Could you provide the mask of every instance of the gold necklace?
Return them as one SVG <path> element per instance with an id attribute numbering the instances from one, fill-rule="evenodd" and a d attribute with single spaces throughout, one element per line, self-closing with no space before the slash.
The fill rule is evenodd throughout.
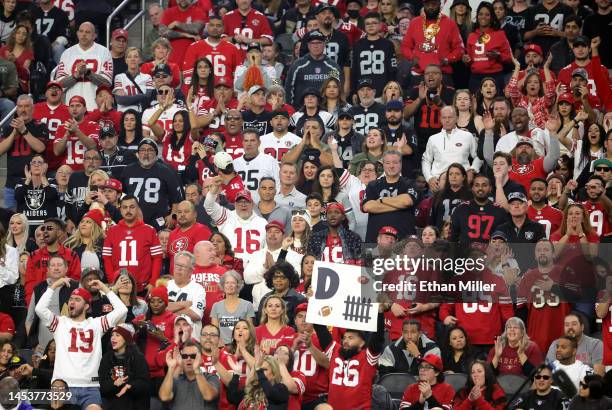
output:
<path id="1" fill-rule="evenodd" d="M 439 33 L 440 29 L 440 19 L 441 21 L 442 12 L 440 11 L 437 18 L 435 23 L 428 25 L 427 24 L 427 19 L 424 15 L 423 18 L 423 32 L 425 40 L 429 42 Z"/>

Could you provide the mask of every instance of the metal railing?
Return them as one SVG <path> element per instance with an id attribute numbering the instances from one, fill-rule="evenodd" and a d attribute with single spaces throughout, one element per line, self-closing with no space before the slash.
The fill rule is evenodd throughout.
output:
<path id="1" fill-rule="evenodd" d="M 3 129 L 3 128 L 8 121 L 13 118 L 13 117 L 16 112 L 17 107 L 15 106 L 0 122 L 0 130 Z"/>
<path id="2" fill-rule="evenodd" d="M 141 10 L 125 25 L 124 29 L 127 30 L 135 23 L 141 18 L 141 49 L 144 44 L 145 34 L 146 4 L 146 0 L 141 0 Z M 106 24 L 106 30 L 107 36 L 106 41 L 106 45 L 110 50 L 111 33 L 110 28 L 112 19 L 122 10 L 127 6 L 134 0 L 123 0 L 112 12 L 107 19 Z"/>

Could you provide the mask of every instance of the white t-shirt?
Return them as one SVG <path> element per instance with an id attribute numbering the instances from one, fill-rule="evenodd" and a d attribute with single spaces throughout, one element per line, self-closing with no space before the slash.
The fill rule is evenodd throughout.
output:
<path id="1" fill-rule="evenodd" d="M 565 365 L 561 364 L 557 359 L 553 364 L 553 365 L 565 371 L 576 387 L 577 391 L 579 391 L 579 386 L 580 382 L 586 374 L 590 373 L 594 370 L 591 367 L 578 360 L 576 360 L 573 364 L 569 365 Z"/>
<path id="2" fill-rule="evenodd" d="M 260 180 L 265 177 L 270 177 L 274 179 L 276 183 L 276 187 L 280 186 L 279 175 L 279 164 L 274 158 L 267 154 L 259 153 L 256 157 L 248 161 L 244 157 L 243 155 L 233 161 L 235 171 L 240 175 L 246 188 L 251 192 L 255 204 L 259 201 L 259 196 L 258 191 Z"/>
<path id="3" fill-rule="evenodd" d="M 168 293 L 168 300 L 172 302 L 191 301 L 192 303 L 190 310 L 197 314 L 201 320 L 194 321 L 193 331 L 192 335 L 199 335 L 201 330 L 201 321 L 206 305 L 206 293 L 203 287 L 199 284 L 197 282 L 191 281 L 184 287 L 178 287 L 174 280 L 170 280 L 166 285 Z"/>
<path id="4" fill-rule="evenodd" d="M 147 90 L 154 90 L 153 78 L 149 74 L 139 73 L 134 79 L 135 83 L 138 84 L 138 87 L 131 81 L 125 73 L 120 73 L 115 78 L 113 93 L 116 94 L 118 90 L 122 90 L 125 96 L 132 96 L 147 93 Z M 118 104 L 117 110 L 123 112 L 129 109 L 133 109 L 140 112 L 141 110 L 140 106 L 136 105 L 122 105 Z M 139 86 L 142 93 L 138 89 Z"/>

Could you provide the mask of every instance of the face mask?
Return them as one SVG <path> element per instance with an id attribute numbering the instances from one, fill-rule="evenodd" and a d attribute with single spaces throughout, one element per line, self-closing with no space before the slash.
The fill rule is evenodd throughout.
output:
<path id="1" fill-rule="evenodd" d="M 360 11 L 358 10 L 347 10 L 347 15 L 352 19 L 357 19 L 359 17 L 360 13 Z"/>

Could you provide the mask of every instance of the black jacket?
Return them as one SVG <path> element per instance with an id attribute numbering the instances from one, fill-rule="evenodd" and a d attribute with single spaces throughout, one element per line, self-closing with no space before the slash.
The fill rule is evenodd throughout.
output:
<path id="1" fill-rule="evenodd" d="M 122 358 L 118 358 L 113 350 L 108 352 L 102 357 L 99 368 L 99 378 L 101 395 L 105 398 L 106 402 L 105 408 L 109 410 L 149 410 L 149 387 L 150 381 L 148 367 L 144 357 L 135 345 L 128 345 L 125 354 Z M 120 398 L 115 395 L 119 393 L 123 386 L 115 386 L 114 382 L 117 372 L 121 370 L 122 365 L 123 374 L 128 376 L 128 384 L 132 386 Z"/>
<path id="2" fill-rule="evenodd" d="M 419 364 L 415 357 L 407 353 L 405 340 L 401 337 L 386 347 L 379 361 L 379 374 L 394 373 L 406 373 L 418 376 L 418 368 Z M 421 358 L 428 354 L 435 354 L 437 357 L 441 355 L 440 349 L 433 340 L 422 334 L 417 344 Z"/>
<path id="3" fill-rule="evenodd" d="M 519 396 L 508 408 L 512 410 L 517 409 L 551 410 L 564 409 L 568 407 L 569 401 L 567 397 L 559 390 L 555 389 L 551 389 L 550 393 L 545 396 L 538 396 L 535 391 L 530 391 Z"/>
<path id="4" fill-rule="evenodd" d="M 354 263 L 362 258 L 361 248 L 362 250 L 362 242 L 360 237 L 354 232 L 342 226 L 339 227 L 338 232 L 342 242 L 342 248 L 344 263 Z M 313 254 L 317 260 L 321 260 L 326 244 L 326 239 L 329 232 L 329 228 L 326 224 L 326 226 L 312 235 L 309 241 L 307 252 Z"/>

